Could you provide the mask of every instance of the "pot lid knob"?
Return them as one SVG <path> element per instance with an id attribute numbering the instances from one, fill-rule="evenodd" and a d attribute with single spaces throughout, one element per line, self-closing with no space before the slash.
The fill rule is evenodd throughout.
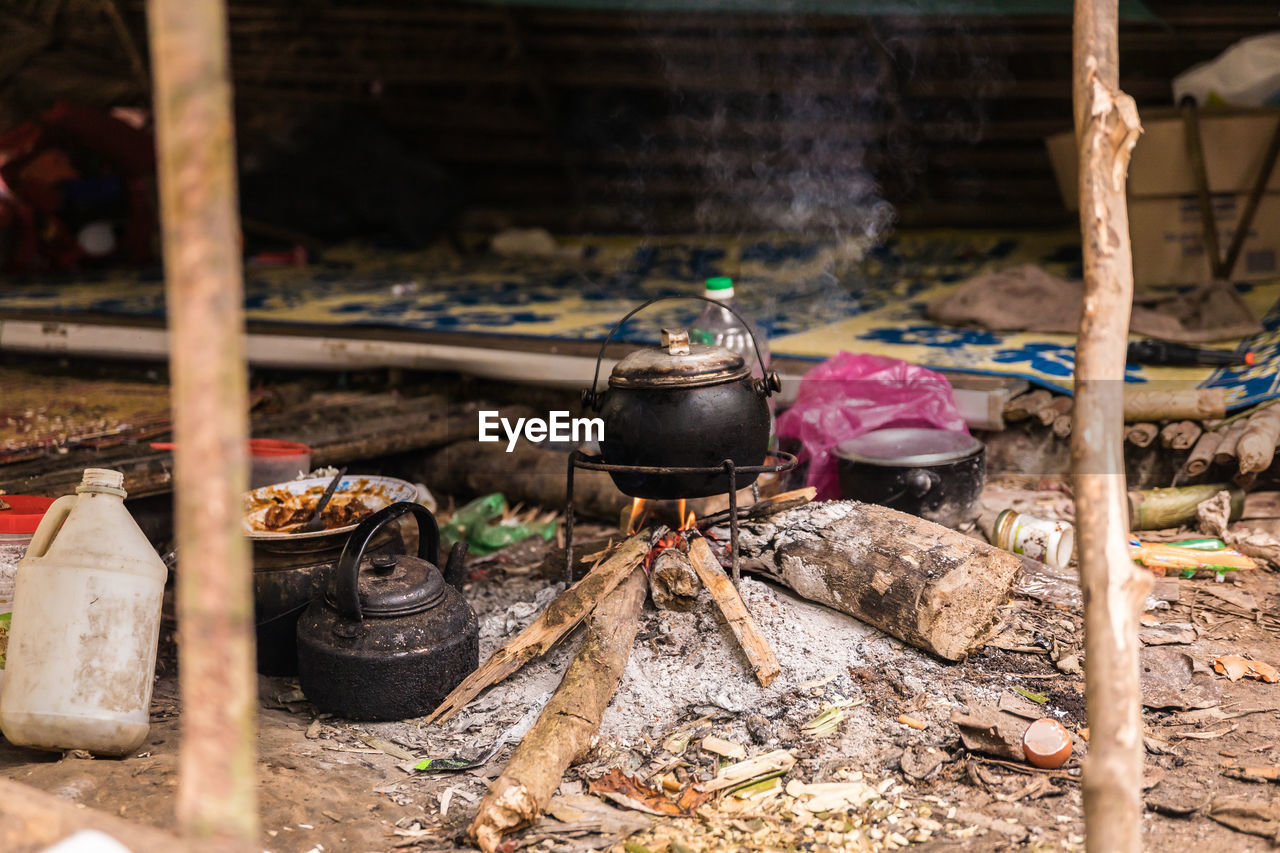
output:
<path id="1" fill-rule="evenodd" d="M 369 560 L 370 571 L 361 575 L 359 582 L 359 598 L 363 615 L 389 617 L 411 614 L 428 609 L 441 601 L 444 593 L 444 580 L 436 567 L 427 561 L 409 556 L 396 556 L 389 554 L 378 554 Z"/>
<path id="2" fill-rule="evenodd" d="M 333 572 L 329 595 L 330 601 L 344 618 L 358 622 L 367 616 L 399 616 L 422 611 L 439 603 L 444 595 L 444 581 L 436 565 L 439 560 L 439 532 L 434 516 L 424 506 L 410 502 L 398 502 L 385 507 L 362 521 L 352 533 Z M 382 526 L 408 513 L 418 522 L 419 544 L 417 556 L 378 554 L 365 556 L 366 547 Z"/>
<path id="3" fill-rule="evenodd" d="M 687 330 L 683 329 L 669 329 L 663 328 L 661 332 L 661 342 L 663 347 L 667 349 L 670 355 L 690 355 L 690 342 Z"/>

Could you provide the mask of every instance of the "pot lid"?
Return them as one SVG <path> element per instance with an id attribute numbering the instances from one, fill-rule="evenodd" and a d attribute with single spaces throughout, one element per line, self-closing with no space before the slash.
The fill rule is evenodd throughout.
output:
<path id="1" fill-rule="evenodd" d="M 45 513 L 54 501 L 54 498 L 28 495 L 0 495 L 0 506 L 8 505 L 6 508 L 0 508 L 0 534 L 9 534 L 28 535 L 34 533 Z"/>
<path id="2" fill-rule="evenodd" d="M 432 564 L 415 556 L 380 554 L 361 562 L 359 581 L 359 597 L 363 616 L 389 617 L 406 615 L 422 611 L 436 605 L 443 598 L 445 583 L 439 570 Z M 334 602 L 334 590 L 330 588 L 330 603 Z"/>
<path id="3" fill-rule="evenodd" d="M 610 387 L 629 388 L 664 388 L 695 387 L 719 384 L 749 376 L 750 372 L 742 356 L 720 346 L 690 344 L 687 331 L 680 329 L 662 329 L 662 346 L 644 348 L 630 353 L 615 365 L 609 381 Z"/>
<path id="4" fill-rule="evenodd" d="M 983 447 L 982 443 L 966 433 L 932 428 L 891 428 L 872 431 L 840 443 L 835 449 L 835 455 L 843 459 L 871 464 L 897 467 L 934 465 L 952 462 L 974 454 Z"/>

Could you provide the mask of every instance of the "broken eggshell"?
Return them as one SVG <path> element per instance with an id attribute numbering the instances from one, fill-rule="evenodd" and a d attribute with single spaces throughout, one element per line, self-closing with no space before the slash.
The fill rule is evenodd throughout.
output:
<path id="1" fill-rule="evenodd" d="M 1025 732 L 1023 738 L 1023 748 L 1027 761 L 1036 767 L 1044 769 L 1056 769 L 1061 767 L 1071 755 L 1073 743 L 1070 733 L 1056 720 L 1042 718 L 1032 723 Z"/>

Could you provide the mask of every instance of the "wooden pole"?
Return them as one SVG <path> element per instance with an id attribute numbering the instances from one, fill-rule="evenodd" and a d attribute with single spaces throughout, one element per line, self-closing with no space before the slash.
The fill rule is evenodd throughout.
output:
<path id="1" fill-rule="evenodd" d="M 1138 615 L 1150 578 L 1138 571 L 1127 553 L 1128 517 L 1123 457 L 1125 395 L 1123 381 L 1133 284 L 1125 186 L 1129 156 L 1141 130 L 1135 103 L 1118 88 L 1118 0 L 1076 0 L 1074 26 L 1074 112 L 1080 161 L 1079 188 L 1084 266 L 1084 302 L 1076 353 L 1072 451 L 1078 543 L 1085 614 L 1086 694 L 1091 741 L 1083 781 L 1087 849 L 1093 853 L 1139 853 L 1141 844 L 1143 746 L 1138 663 Z"/>
<path id="2" fill-rule="evenodd" d="M 148 0 L 169 332 L 175 452 L 175 497 L 177 552 L 181 555 L 177 581 L 182 727 L 177 813 L 179 828 L 190 837 L 224 839 L 229 849 L 251 849 L 257 834 L 254 743 L 257 706 L 249 549 L 241 531 L 241 494 L 247 487 L 247 381 L 243 342 L 243 292 L 225 6 L 222 0 Z"/>

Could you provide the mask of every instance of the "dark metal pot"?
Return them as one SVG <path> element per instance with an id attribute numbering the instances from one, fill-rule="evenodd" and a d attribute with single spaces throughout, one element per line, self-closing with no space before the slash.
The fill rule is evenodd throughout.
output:
<path id="1" fill-rule="evenodd" d="M 297 629 L 299 680 L 302 691 L 320 710 L 355 720 L 395 720 L 421 716 L 436 708 L 449 692 L 478 666 L 478 620 L 459 590 L 466 547 L 461 543 L 455 545 L 443 576 L 436 566 L 439 559 L 439 531 L 433 515 L 419 503 L 395 502 L 367 518 L 352 533 L 333 572 L 327 593 L 316 596 L 299 619 Z M 366 558 L 366 547 L 384 524 L 411 513 L 419 524 L 418 557 L 384 554 Z"/>
<path id="2" fill-rule="evenodd" d="M 976 439 L 964 433 L 928 428 L 890 428 L 870 432 L 839 444 L 834 451 L 842 497 L 891 507 L 953 528 L 967 518 L 985 483 L 985 446 Z"/>
<path id="3" fill-rule="evenodd" d="M 607 392 L 595 393 L 596 381 L 583 396 L 585 404 L 601 413 L 604 425 L 601 455 L 607 464 L 661 468 L 721 468 L 727 459 L 737 466 L 761 466 L 768 450 L 770 423 L 768 396 L 779 388 L 776 372 L 753 378 L 742 356 L 722 347 L 690 344 L 685 330 L 663 330 L 662 347 L 647 347 L 628 354 L 613 368 Z M 616 486 L 627 496 L 649 499 L 697 498 L 725 492 L 730 488 L 727 472 L 610 472 Z M 601 348 L 601 359 L 612 334 L 636 312 L 659 300 L 652 300 L 627 314 L 612 330 Z M 753 483 L 758 473 L 743 473 L 735 479 L 738 489 Z"/>

